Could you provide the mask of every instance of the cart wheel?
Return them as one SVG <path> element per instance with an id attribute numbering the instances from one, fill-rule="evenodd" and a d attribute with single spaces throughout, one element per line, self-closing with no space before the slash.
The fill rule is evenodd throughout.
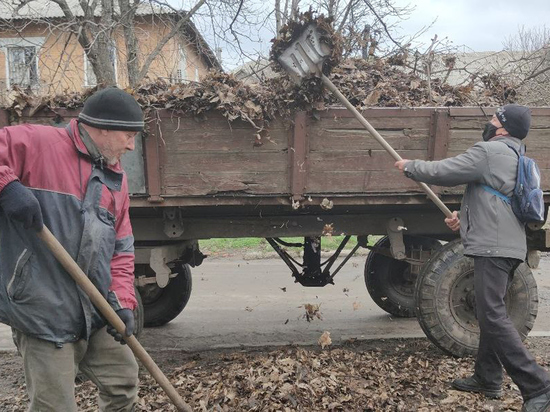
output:
<path id="1" fill-rule="evenodd" d="M 155 282 L 138 288 L 143 302 L 144 314 L 144 327 L 161 326 L 169 322 L 178 316 L 185 307 L 189 300 L 192 287 L 192 279 L 189 265 L 185 264 L 179 264 L 172 269 L 172 273 L 177 273 L 178 275 L 170 280 L 168 284 L 165 288 L 160 288 Z M 147 270 L 151 270 L 147 265 Z"/>
<path id="2" fill-rule="evenodd" d="M 364 276 L 367 289 L 371 297 L 378 306 L 387 312 L 398 317 L 415 317 L 414 287 L 417 275 L 411 271 L 411 266 L 409 263 L 397 260 L 371 251 L 368 256 L 365 265 Z M 412 236 L 404 236 L 404 242 L 407 252 L 412 248 L 433 251 L 441 248 L 440 242 L 435 239 Z M 390 249 L 390 239 L 386 236 L 381 239 L 373 246 Z"/>
<path id="3" fill-rule="evenodd" d="M 464 256 L 462 244 L 459 239 L 445 245 L 427 262 L 418 278 L 415 289 L 416 312 L 419 323 L 428 338 L 446 353 L 459 357 L 476 354 L 479 343 L 479 329 L 475 314 L 474 279 L 474 266 L 473 259 Z M 518 330 L 522 339 L 526 337 L 533 327 L 536 318 L 538 306 L 538 298 L 536 282 L 528 266 L 523 263 L 517 269 L 505 299 L 509 316 Z"/>

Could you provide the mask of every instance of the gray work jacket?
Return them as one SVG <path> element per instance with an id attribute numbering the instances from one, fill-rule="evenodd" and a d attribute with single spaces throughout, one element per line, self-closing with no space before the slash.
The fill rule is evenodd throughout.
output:
<path id="1" fill-rule="evenodd" d="M 479 142 L 462 154 L 439 161 L 429 161 L 415 160 L 405 163 L 404 173 L 414 180 L 441 186 L 452 186 L 467 184 L 460 211 L 460 232 L 466 256 L 509 257 L 524 260 L 527 252 L 525 227 L 516 217 L 509 204 L 502 199 L 484 189 L 482 185 L 487 185 L 497 190 L 508 197 L 512 195 L 516 180 L 518 157 L 507 145 L 511 145 L 519 151 L 521 144 L 520 140 L 511 136 L 498 136 L 487 142 Z"/>

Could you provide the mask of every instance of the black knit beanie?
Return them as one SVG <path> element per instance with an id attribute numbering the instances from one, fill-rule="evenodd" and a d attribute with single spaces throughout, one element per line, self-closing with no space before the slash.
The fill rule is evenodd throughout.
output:
<path id="1" fill-rule="evenodd" d="M 502 107 L 498 108 L 495 114 L 506 131 L 512 136 L 523 140 L 527 135 L 530 127 L 531 119 L 531 113 L 528 107 L 515 104 L 509 104 Z"/>
<path id="2" fill-rule="evenodd" d="M 143 131 L 144 127 L 143 113 L 139 105 L 133 96 L 115 87 L 109 87 L 96 92 L 86 100 L 83 108 L 78 117 L 80 122 L 98 129 L 133 131 Z"/>

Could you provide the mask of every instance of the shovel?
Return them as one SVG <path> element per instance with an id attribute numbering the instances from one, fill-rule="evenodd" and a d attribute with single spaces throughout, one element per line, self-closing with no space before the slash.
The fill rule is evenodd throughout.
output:
<path id="1" fill-rule="evenodd" d="M 331 80 L 322 73 L 322 68 L 325 58 L 331 54 L 331 48 L 321 41 L 316 25 L 310 24 L 298 39 L 291 44 L 278 58 L 279 62 L 296 83 L 300 83 L 302 79 L 312 74 L 320 77 L 323 83 L 344 105 L 382 146 L 396 161 L 404 160 L 400 156 L 334 85 Z M 452 218 L 452 213 L 432 190 L 424 183 L 420 182 L 416 182 L 436 205 L 448 218 Z"/>
<path id="2" fill-rule="evenodd" d="M 116 313 L 74 260 L 45 225 L 42 230 L 36 234 L 48 247 L 52 253 L 78 285 L 87 295 L 95 306 L 102 314 L 109 323 L 122 335 L 128 346 L 166 393 L 176 407 L 178 411 L 188 412 L 192 412 L 191 406 L 184 402 L 170 382 L 136 338 L 133 335 L 128 337 L 125 334 L 126 326 Z"/>

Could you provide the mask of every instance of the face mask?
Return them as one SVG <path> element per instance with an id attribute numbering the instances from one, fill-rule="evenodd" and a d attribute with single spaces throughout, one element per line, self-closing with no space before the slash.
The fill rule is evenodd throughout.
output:
<path id="1" fill-rule="evenodd" d="M 499 129 L 491 123 L 489 121 L 485 126 L 483 133 L 482 132 L 482 137 L 484 141 L 487 141 L 496 136 L 496 131 Z"/>

